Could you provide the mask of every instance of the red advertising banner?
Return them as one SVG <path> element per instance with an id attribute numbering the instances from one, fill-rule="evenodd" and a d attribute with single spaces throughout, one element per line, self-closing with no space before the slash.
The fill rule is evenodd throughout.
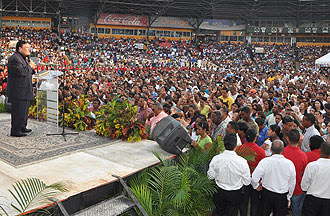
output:
<path id="1" fill-rule="evenodd" d="M 97 23 L 97 24 L 114 25 L 134 26 L 147 26 L 148 24 L 148 17 L 146 16 L 127 15 L 119 14 L 106 14 L 102 13 L 100 17 Z"/>

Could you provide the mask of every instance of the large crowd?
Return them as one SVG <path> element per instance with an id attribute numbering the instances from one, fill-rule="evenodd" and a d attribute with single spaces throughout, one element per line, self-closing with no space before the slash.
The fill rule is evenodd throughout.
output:
<path id="1" fill-rule="evenodd" d="M 15 49 L 8 46 L 10 41 L 20 39 L 28 41 L 32 46 L 32 55 L 40 59 L 36 72 L 49 69 L 66 71 L 66 84 L 61 76 L 59 80 L 59 99 L 65 98 L 69 100 L 78 98 L 83 94 L 89 96 L 91 112 L 95 113 L 100 107 L 118 96 L 138 107 L 137 120 L 149 127 L 151 133 L 157 122 L 169 114 L 182 123 L 190 133 L 193 139 L 192 146 L 207 152 L 219 136 L 224 138 L 227 153 L 234 148 L 229 147 L 228 137 L 235 141 L 235 146 L 249 146 L 256 154 L 255 161 L 249 161 L 251 179 L 244 183 L 242 200 L 239 204 L 241 215 L 247 215 L 248 202 L 251 198 L 251 215 L 262 215 L 261 208 L 263 197 L 259 189 L 262 185 L 266 187 L 265 191 L 272 191 L 277 193 L 288 192 L 288 197 L 293 215 L 301 215 L 306 189 L 308 194 L 326 200 L 330 199 L 329 188 L 320 187 L 328 192 L 309 193 L 307 183 L 301 184 L 306 166 L 322 157 L 321 144 L 330 141 L 330 113 L 329 68 L 315 68 L 314 62 L 318 58 L 330 52 L 330 47 L 307 46 L 296 48 L 286 44 L 282 45 L 269 44 L 259 45 L 266 51 L 262 54 L 250 54 L 245 44 L 225 42 L 225 43 L 203 40 L 197 43 L 189 41 L 170 41 L 170 46 L 163 46 L 165 40 L 159 39 L 149 41 L 134 39 L 97 38 L 92 35 L 73 32 L 63 33 L 59 39 L 51 30 L 26 30 L 8 27 L 3 29 L 1 41 L 0 80 L 0 95 L 5 95 L 7 71 L 7 60 Z M 278 153 L 293 162 L 294 183 L 286 183 L 286 189 L 280 190 L 273 189 L 272 180 L 266 180 L 267 176 L 261 174 L 266 165 L 261 168 L 257 165 L 265 158 L 271 158 Z M 214 169 L 209 171 L 210 177 L 215 178 L 220 190 L 234 190 L 230 183 L 222 184 Z M 144 49 L 138 49 L 137 43 L 144 43 Z M 287 171 L 291 169 L 291 163 L 286 163 Z M 328 153 L 324 144 L 323 157 Z M 330 177 L 329 169 L 324 171 Z"/>

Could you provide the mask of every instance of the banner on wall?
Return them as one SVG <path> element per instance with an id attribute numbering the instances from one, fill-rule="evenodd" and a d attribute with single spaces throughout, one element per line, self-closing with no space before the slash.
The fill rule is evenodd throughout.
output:
<path id="1" fill-rule="evenodd" d="M 121 14 L 108 14 L 102 13 L 104 14 L 101 14 L 97 24 L 110 25 L 115 25 L 134 26 L 147 26 L 148 24 L 148 17 L 146 16 L 127 15 Z"/>
<path id="2" fill-rule="evenodd" d="M 183 18 L 175 17 L 158 17 L 153 23 L 151 26 L 154 27 L 162 27 L 175 28 L 192 29 L 194 28 L 190 25 L 188 20 Z"/>
<path id="3" fill-rule="evenodd" d="M 200 26 L 200 29 L 215 30 L 243 30 L 245 29 L 245 25 L 243 21 L 224 20 L 212 19 L 205 19 Z"/>

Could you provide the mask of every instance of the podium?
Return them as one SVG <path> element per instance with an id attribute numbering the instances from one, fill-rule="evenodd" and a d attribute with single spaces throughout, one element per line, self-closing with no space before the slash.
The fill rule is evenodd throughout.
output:
<path id="1" fill-rule="evenodd" d="M 48 123 L 47 132 L 50 133 L 50 132 L 54 133 L 54 125 L 57 133 L 59 126 L 58 97 L 58 90 L 59 86 L 58 81 L 58 76 L 64 74 L 60 71 L 51 70 L 47 70 L 34 75 L 33 77 L 36 81 L 37 87 L 36 92 L 37 114 L 37 121 L 44 121 Z"/>

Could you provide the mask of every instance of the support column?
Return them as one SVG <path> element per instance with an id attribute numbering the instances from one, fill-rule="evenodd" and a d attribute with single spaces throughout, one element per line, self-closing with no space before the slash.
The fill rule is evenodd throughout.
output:
<path id="1" fill-rule="evenodd" d="M 58 14 L 58 36 L 60 39 L 61 33 L 61 14 L 59 9 Z"/>
<path id="2" fill-rule="evenodd" d="M 251 43 L 251 36 L 246 35 L 245 37 L 245 41 L 249 44 Z"/>
<path id="3" fill-rule="evenodd" d="M 296 37 L 292 36 L 291 37 L 290 45 L 292 46 L 296 44 Z"/>
<path id="4" fill-rule="evenodd" d="M 1 11 L 0 24 L 0 37 L 2 41 L 2 32 L 3 18 L 3 4 L 2 0 L 0 0 L 0 7 Z"/>

